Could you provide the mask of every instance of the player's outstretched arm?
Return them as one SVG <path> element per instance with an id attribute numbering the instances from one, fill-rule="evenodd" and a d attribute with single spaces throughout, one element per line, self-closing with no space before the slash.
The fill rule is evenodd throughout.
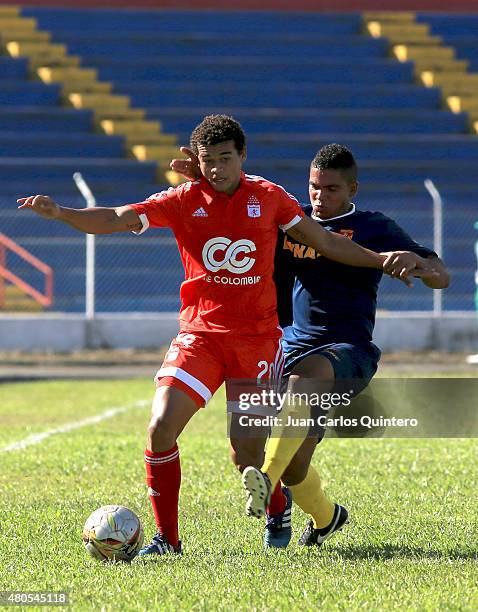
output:
<path id="1" fill-rule="evenodd" d="M 327 258 L 352 266 L 382 269 L 384 261 L 386 257 L 375 252 L 364 248 L 346 237 L 326 230 L 308 217 L 303 217 L 302 220 L 287 231 L 290 236 L 299 241 L 310 246 Z"/>
<path id="2" fill-rule="evenodd" d="M 60 206 L 48 196 L 36 195 L 18 199 L 19 209 L 30 209 L 40 216 L 46 219 L 61 221 L 84 233 L 97 234 L 106 234 L 125 231 L 138 231 L 142 229 L 142 224 L 137 213 L 128 206 L 113 208 L 100 207 L 83 209 L 77 209 Z"/>

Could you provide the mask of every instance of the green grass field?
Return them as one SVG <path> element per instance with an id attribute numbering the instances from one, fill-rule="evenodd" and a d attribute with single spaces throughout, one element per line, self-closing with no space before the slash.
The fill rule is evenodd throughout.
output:
<path id="1" fill-rule="evenodd" d="M 143 450 L 149 407 L 129 407 L 153 396 L 152 382 L 140 379 L 131 381 L 44 382 L 0 385 L 0 527 L 1 537 L 0 590 L 31 591 L 68 591 L 73 610 L 330 610 L 478 610 L 478 526 L 476 514 L 476 441 L 471 439 L 385 440 L 329 439 L 318 448 L 315 461 L 331 497 L 349 507 L 351 524 L 324 545 L 321 551 L 300 549 L 296 543 L 307 519 L 297 507 L 293 513 L 294 535 L 288 550 L 262 551 L 262 523 L 244 516 L 244 497 L 240 479 L 229 459 L 222 392 L 193 420 L 180 442 L 182 458 L 181 529 L 185 555 L 126 565 L 102 565 L 87 556 L 81 541 L 82 525 L 90 513 L 101 505 L 114 503 L 128 506 L 141 516 L 148 539 L 154 526 L 144 483 Z M 3 448 L 31 436 L 97 415 L 113 407 L 128 407 L 124 412 L 99 423 L 53 435 L 22 449 L 7 451 Z"/>

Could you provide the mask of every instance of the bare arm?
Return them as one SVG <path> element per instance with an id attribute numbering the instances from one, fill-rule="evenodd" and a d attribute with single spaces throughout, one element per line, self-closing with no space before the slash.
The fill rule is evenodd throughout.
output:
<path id="1" fill-rule="evenodd" d="M 345 264 L 358 267 L 367 267 L 381 269 L 386 257 L 373 251 L 364 248 L 354 242 L 346 237 L 326 230 L 319 224 L 315 222 L 308 217 L 304 217 L 302 220 L 291 228 L 287 230 L 288 234 L 295 239 L 313 248 L 321 254 L 328 258 L 339 262 Z"/>
<path id="2" fill-rule="evenodd" d="M 109 208 L 102 207 L 83 209 L 77 209 L 60 206 L 48 196 L 36 195 L 16 200 L 20 204 L 19 209 L 29 208 L 43 218 L 61 221 L 84 233 L 99 234 L 106 234 L 127 231 L 138 231 L 143 227 L 138 214 L 128 206 Z"/>

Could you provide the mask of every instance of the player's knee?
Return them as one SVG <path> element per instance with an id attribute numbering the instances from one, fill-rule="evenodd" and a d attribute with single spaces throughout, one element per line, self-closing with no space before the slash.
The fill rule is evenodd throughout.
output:
<path id="1" fill-rule="evenodd" d="M 168 450 L 175 445 L 177 437 L 177 429 L 172 422 L 161 415 L 153 415 L 148 426 L 148 436 L 149 448 L 154 452 L 160 452 L 164 450 Z"/>

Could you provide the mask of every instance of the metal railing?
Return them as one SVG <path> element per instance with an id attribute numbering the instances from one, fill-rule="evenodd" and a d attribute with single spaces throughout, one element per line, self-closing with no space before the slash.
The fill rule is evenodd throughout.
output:
<path id="1" fill-rule="evenodd" d="M 25 294 L 32 298 L 43 307 L 50 307 L 53 303 L 53 269 L 40 260 L 25 249 L 0 232 L 0 308 L 3 308 L 5 301 L 5 280 L 18 287 Z M 45 275 L 45 284 L 44 293 L 42 293 L 8 269 L 7 262 L 7 251 L 11 251 Z"/>

